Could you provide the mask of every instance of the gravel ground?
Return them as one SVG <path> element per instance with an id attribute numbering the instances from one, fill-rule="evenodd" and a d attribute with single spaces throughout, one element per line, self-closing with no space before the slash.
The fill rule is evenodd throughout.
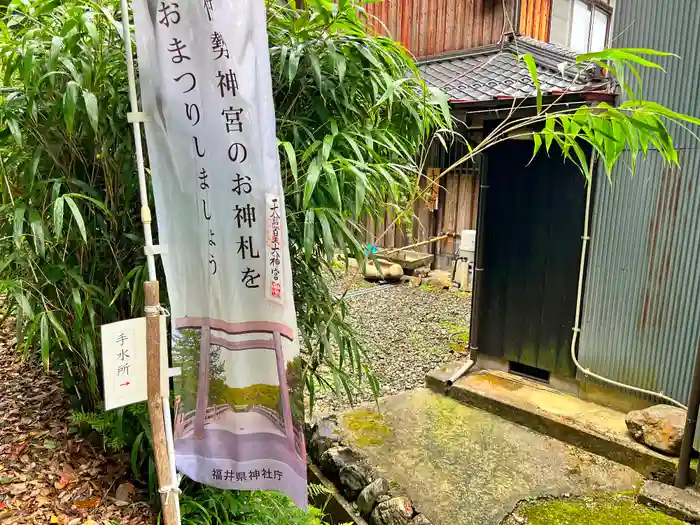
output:
<path id="1" fill-rule="evenodd" d="M 346 301 L 349 307 L 349 321 L 357 330 L 363 343 L 371 369 L 378 379 L 381 396 L 390 395 L 424 386 L 426 373 L 442 364 L 463 357 L 467 348 L 470 307 L 470 294 L 453 290 L 439 290 L 425 286 L 416 287 L 405 284 L 379 286 L 366 282 L 350 269 L 349 274 L 344 274 L 335 279 L 330 278 L 332 287 L 337 294 L 348 290 Z M 331 391 L 317 394 L 316 409 L 323 412 L 339 410 L 348 404 L 340 402 Z M 369 386 L 364 381 L 355 402 L 371 401 L 373 397 Z"/>

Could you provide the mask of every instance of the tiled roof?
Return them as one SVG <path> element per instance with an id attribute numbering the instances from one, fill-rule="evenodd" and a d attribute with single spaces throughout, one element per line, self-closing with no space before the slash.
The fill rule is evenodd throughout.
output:
<path id="1" fill-rule="evenodd" d="M 602 76 L 596 66 L 582 70 L 575 65 L 576 54 L 564 47 L 519 36 L 510 38 L 502 45 L 495 45 L 427 59 L 418 64 L 424 80 L 430 86 L 438 88 L 447 93 L 453 102 L 469 102 L 486 101 L 503 98 L 523 98 L 535 95 L 535 87 L 525 64 L 518 56 L 527 53 L 532 55 L 535 60 L 543 95 L 558 94 L 564 91 L 577 93 L 588 92 L 611 92 L 611 83 Z"/>

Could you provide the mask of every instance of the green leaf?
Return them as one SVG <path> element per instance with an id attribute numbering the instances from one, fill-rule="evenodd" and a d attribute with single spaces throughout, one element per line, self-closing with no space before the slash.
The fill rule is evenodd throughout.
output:
<path id="1" fill-rule="evenodd" d="M 324 162 L 323 165 L 324 172 L 326 173 L 326 179 L 328 183 L 328 188 L 333 199 L 335 204 L 339 210 L 342 209 L 342 202 L 340 194 L 340 190 L 338 180 L 336 175 L 335 170 L 332 164 L 328 162 Z"/>
<path id="2" fill-rule="evenodd" d="M 334 53 L 333 58 L 338 76 L 338 82 L 342 85 L 344 81 L 346 70 L 347 65 L 345 57 L 339 53 Z"/>
<path id="3" fill-rule="evenodd" d="M 524 54 L 519 56 L 525 63 L 531 78 L 535 86 L 537 95 L 537 112 L 539 115 L 542 111 L 542 94 L 541 87 L 536 64 L 534 57 L 530 54 Z"/>
<path id="4" fill-rule="evenodd" d="M 139 457 L 141 453 L 141 444 L 145 435 L 144 432 L 140 432 L 134 441 L 131 448 L 131 462 L 132 472 L 139 480 L 140 476 L 140 468 Z"/>
<path id="5" fill-rule="evenodd" d="M 50 362 L 49 358 L 50 346 L 49 333 L 48 320 L 45 312 L 40 313 L 40 336 L 41 356 L 45 371 L 48 372 Z"/>
<path id="6" fill-rule="evenodd" d="M 46 314 L 50 322 L 59 338 L 67 347 L 71 346 L 68 336 L 65 330 L 57 318 L 53 311 L 46 311 Z"/>
<path id="7" fill-rule="evenodd" d="M 83 217 L 78 207 L 72 198 L 68 195 L 64 195 L 63 198 L 65 202 L 68 206 L 77 225 L 84 242 L 87 244 L 87 237 L 85 225 Z"/>
<path id="8" fill-rule="evenodd" d="M 554 118 L 547 118 L 545 125 L 545 130 L 544 135 L 546 152 L 549 153 L 552 142 L 556 135 L 555 129 L 556 121 Z"/>
<path id="9" fill-rule="evenodd" d="M 57 240 L 60 240 L 62 236 L 63 223 L 64 209 L 64 201 L 63 197 L 58 197 L 54 200 L 53 207 L 53 211 L 54 233 Z"/>
<path id="10" fill-rule="evenodd" d="M 325 214 L 321 211 L 317 211 L 316 214 L 321 225 L 323 238 L 323 247 L 328 261 L 331 261 L 333 258 L 335 247 L 331 230 L 329 222 Z"/>
<path id="11" fill-rule="evenodd" d="M 334 137 L 333 135 L 326 135 L 323 140 L 322 153 L 322 157 L 323 161 L 327 161 L 329 157 L 333 147 Z"/>
<path id="12" fill-rule="evenodd" d="M 15 292 L 13 295 L 17 304 L 21 311 L 23 315 L 31 319 L 34 317 L 34 313 L 30 303 L 26 296 L 20 292 Z"/>
<path id="13" fill-rule="evenodd" d="M 286 141 L 284 142 L 279 142 L 285 152 L 288 164 L 292 173 L 293 178 L 296 184 L 298 181 L 297 163 L 296 154 L 293 147 L 291 143 Z"/>
<path id="14" fill-rule="evenodd" d="M 306 208 L 309 204 L 319 178 L 321 170 L 321 166 L 314 160 L 309 167 L 306 178 L 306 182 L 304 190 L 304 195 L 303 204 Z"/>
<path id="15" fill-rule="evenodd" d="M 365 174 L 359 170 L 355 170 L 356 179 L 355 180 L 355 212 L 356 216 L 360 216 L 364 205 L 366 192 L 367 188 L 367 180 Z"/>
<path id="16" fill-rule="evenodd" d="M 8 119 L 6 122 L 9 129 L 15 141 L 18 146 L 22 146 L 22 136 L 18 122 L 14 119 Z"/>
<path id="17" fill-rule="evenodd" d="M 72 133 L 74 129 L 74 123 L 80 87 L 77 82 L 70 80 L 67 85 L 63 98 L 63 106 L 64 120 L 69 133 Z"/>
<path id="18" fill-rule="evenodd" d="M 290 86 L 291 85 L 296 76 L 301 55 L 299 46 L 291 51 L 289 58 L 288 69 L 288 76 L 287 80 Z"/>
<path id="19" fill-rule="evenodd" d="M 315 214 L 313 210 L 307 210 L 305 214 L 304 229 L 304 252 L 307 263 L 310 261 L 313 254 L 313 248 L 315 237 L 314 231 L 315 227 Z"/>
<path id="20" fill-rule="evenodd" d="M 309 54 L 309 59 L 311 63 L 313 73 L 319 90 L 322 89 L 322 79 L 321 66 L 319 58 L 312 50 Z"/>
<path id="21" fill-rule="evenodd" d="M 58 36 L 53 36 L 51 42 L 51 46 L 49 58 L 49 70 L 53 69 L 56 63 L 58 56 L 60 52 L 63 47 L 63 39 Z"/>
<path id="22" fill-rule="evenodd" d="M 534 135 L 533 133 L 533 138 L 534 144 L 532 157 L 528 163 L 529 166 L 535 158 L 536 155 L 540 148 L 541 148 L 542 142 L 541 136 L 537 133 L 535 133 Z"/>
<path id="23" fill-rule="evenodd" d="M 45 257 L 45 244 L 43 222 L 41 216 L 35 210 L 31 209 L 29 212 L 29 220 L 34 242 L 34 246 L 36 251 L 41 257 Z"/>
<path id="24" fill-rule="evenodd" d="M 99 118 L 97 96 L 96 98 L 95 94 L 88 91 L 83 91 L 83 99 L 85 104 L 85 108 L 91 125 L 94 131 L 97 133 L 99 128 Z"/>
<path id="25" fill-rule="evenodd" d="M 13 237 L 15 245 L 18 248 L 22 247 L 21 246 L 24 228 L 24 224 L 26 208 L 25 204 L 20 202 L 16 205 L 14 210 L 13 229 Z"/>
<path id="26" fill-rule="evenodd" d="M 111 215 L 110 211 L 104 203 L 94 198 L 84 194 L 74 193 L 67 193 L 63 196 L 75 199 L 79 199 L 87 201 L 93 204 L 106 214 Z"/>

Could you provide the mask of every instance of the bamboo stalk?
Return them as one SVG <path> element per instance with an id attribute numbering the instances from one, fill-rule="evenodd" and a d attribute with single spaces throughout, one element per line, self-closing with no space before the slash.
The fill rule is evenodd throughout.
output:
<path id="1" fill-rule="evenodd" d="M 439 241 L 445 239 L 449 237 L 449 235 L 444 235 L 436 237 L 400 248 L 396 248 L 386 252 L 381 253 L 381 252 L 377 253 L 378 257 L 386 256 L 400 251 L 418 247 L 424 245 Z"/>
<path id="2" fill-rule="evenodd" d="M 171 473 L 164 419 L 164 408 L 161 390 L 161 381 L 159 285 L 158 281 L 146 281 L 144 285 L 146 320 L 147 378 L 147 395 L 149 416 L 152 428 L 152 437 L 156 469 L 161 498 L 163 521 L 164 525 L 179 525 L 176 494 L 171 494 L 171 490 L 175 485 L 171 477 Z"/>

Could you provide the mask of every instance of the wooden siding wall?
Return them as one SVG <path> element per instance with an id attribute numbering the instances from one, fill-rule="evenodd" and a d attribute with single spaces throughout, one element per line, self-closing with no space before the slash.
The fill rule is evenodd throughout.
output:
<path id="1" fill-rule="evenodd" d="M 521 0 L 520 25 L 519 30 L 521 35 L 527 36 L 542 41 L 549 41 L 550 22 L 552 6 L 552 0 Z"/>
<path id="2" fill-rule="evenodd" d="M 459 244 L 459 234 L 466 229 L 476 229 L 478 194 L 478 177 L 474 171 L 461 170 L 446 175 L 441 181 L 436 211 L 430 210 L 430 205 L 423 200 L 419 200 L 414 206 L 414 217 L 412 225 L 392 225 L 393 219 L 389 211 L 385 212 L 382 222 L 366 218 L 364 225 L 366 230 L 365 241 L 369 244 L 382 248 L 398 248 L 429 239 L 435 234 L 439 235 L 446 233 L 457 235 L 431 245 L 427 245 L 414 249 L 426 253 L 434 253 L 437 257 L 438 265 L 444 268 L 451 268 L 452 257 Z M 428 183 L 427 176 L 421 179 L 421 187 L 425 188 Z"/>
<path id="3" fill-rule="evenodd" d="M 504 32 L 514 32 L 516 0 L 386 0 L 382 2 L 365 4 L 370 26 L 379 33 L 390 36 L 401 43 L 418 59 L 447 52 L 457 51 L 499 42 Z"/>

